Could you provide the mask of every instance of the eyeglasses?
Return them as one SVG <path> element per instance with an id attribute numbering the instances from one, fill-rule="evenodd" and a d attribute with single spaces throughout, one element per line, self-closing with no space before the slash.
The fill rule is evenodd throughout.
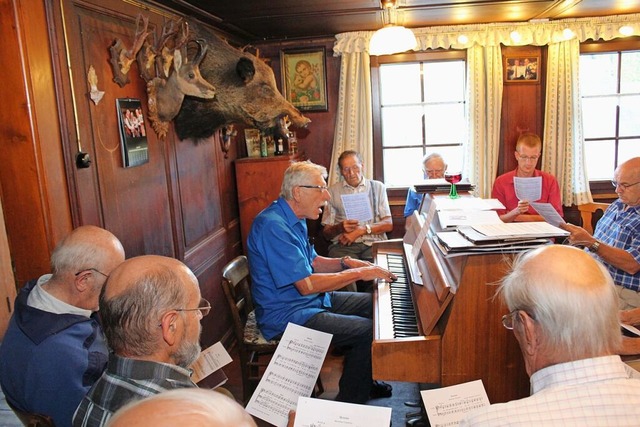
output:
<path id="1" fill-rule="evenodd" d="M 184 309 L 176 309 L 174 310 L 179 312 L 184 311 L 182 312 L 190 311 L 194 311 L 199 310 L 201 313 L 202 317 L 204 317 L 208 315 L 211 309 L 211 305 L 206 299 L 202 298 L 200 300 L 199 306 L 198 308 Z"/>
<path id="2" fill-rule="evenodd" d="M 444 171 L 444 169 L 425 169 L 426 173 L 430 175 L 433 174 L 442 174 Z"/>
<path id="3" fill-rule="evenodd" d="M 539 155 L 535 156 L 527 156 L 519 155 L 519 160 L 526 162 L 530 161 L 537 162 L 540 156 Z"/>
<path id="4" fill-rule="evenodd" d="M 349 167 L 341 168 L 341 172 L 344 174 L 349 174 L 353 171 L 355 173 L 356 173 L 360 172 L 361 168 L 360 166 L 351 166 L 353 167 Z"/>
<path id="5" fill-rule="evenodd" d="M 86 271 L 93 271 L 98 273 L 102 275 L 106 278 L 110 277 L 106 274 L 94 268 L 86 268 L 75 273 L 75 275 L 76 277 L 80 275 L 82 273 Z"/>
<path id="6" fill-rule="evenodd" d="M 320 191 L 328 190 L 328 188 L 327 186 L 313 185 L 299 185 L 298 187 L 314 189 L 322 190 Z"/>
<path id="7" fill-rule="evenodd" d="M 614 180 L 612 180 L 611 183 L 615 189 L 616 188 L 619 186 L 623 189 L 626 190 L 630 187 L 631 187 L 640 183 L 640 181 L 634 183 L 628 184 L 624 183 L 620 183 Z"/>
<path id="8" fill-rule="evenodd" d="M 519 312 L 524 310 L 519 309 L 515 309 L 508 314 L 502 316 L 502 323 L 505 328 L 509 330 L 513 330 L 514 328 L 514 321 L 515 315 Z M 525 311 L 525 312 L 531 319 L 535 320 L 535 317 L 531 315 Z"/>

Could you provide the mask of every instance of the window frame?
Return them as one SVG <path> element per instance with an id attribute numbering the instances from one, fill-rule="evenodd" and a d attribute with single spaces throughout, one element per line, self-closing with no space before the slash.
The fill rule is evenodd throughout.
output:
<path id="1" fill-rule="evenodd" d="M 609 41 L 591 41 L 580 43 L 580 55 L 592 53 L 610 53 L 628 51 L 636 51 L 640 50 L 640 37 L 635 36 L 622 39 L 617 39 Z M 589 182 L 590 190 L 595 199 L 617 199 L 617 195 L 613 189 L 610 180 L 595 180 Z"/>
<path id="2" fill-rule="evenodd" d="M 380 91 L 380 65 L 387 64 L 439 60 L 443 59 L 450 60 L 467 60 L 466 50 L 458 50 L 452 49 L 448 50 L 440 49 L 430 51 L 406 53 L 393 55 L 373 56 L 371 58 L 370 64 L 372 91 L 372 110 L 373 132 L 373 179 L 383 181 L 384 173 L 382 139 L 382 121 Z M 393 187 L 406 193 L 407 187 Z"/>

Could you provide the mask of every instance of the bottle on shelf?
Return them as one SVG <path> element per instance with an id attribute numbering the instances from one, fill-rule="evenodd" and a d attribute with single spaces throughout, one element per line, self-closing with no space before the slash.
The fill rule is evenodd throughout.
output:
<path id="1" fill-rule="evenodd" d="M 289 154 L 292 155 L 297 154 L 297 139 L 296 134 L 295 132 L 291 132 L 288 140 L 289 148 Z"/>
<path id="2" fill-rule="evenodd" d="M 267 157 L 268 155 L 268 145 L 266 136 L 262 136 L 261 138 L 260 149 L 260 156 L 263 157 Z"/>
<path id="3" fill-rule="evenodd" d="M 275 152 L 273 153 L 277 156 L 285 154 L 284 153 L 284 147 L 282 138 L 278 138 L 277 143 L 275 147 Z"/>

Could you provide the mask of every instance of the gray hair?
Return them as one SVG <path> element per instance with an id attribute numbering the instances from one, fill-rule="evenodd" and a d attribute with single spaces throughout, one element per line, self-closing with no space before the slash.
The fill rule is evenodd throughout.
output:
<path id="1" fill-rule="evenodd" d="M 108 231 L 94 226 L 83 226 L 74 230 L 57 244 L 50 258 L 51 270 L 54 275 L 67 272 L 74 273 L 89 268 L 95 268 L 103 272 L 105 266 L 113 255 L 113 248 L 122 248 L 122 245 L 114 235 Z"/>
<path id="2" fill-rule="evenodd" d="M 425 166 L 427 162 L 431 161 L 432 160 L 437 159 L 441 160 L 444 165 L 446 166 L 446 163 L 443 158 L 439 153 L 434 153 L 436 152 L 429 154 L 428 154 L 423 157 L 422 162 L 423 166 Z"/>
<path id="3" fill-rule="evenodd" d="M 616 353 L 621 344 L 621 340 L 617 304 L 618 299 L 611 276 L 604 265 L 585 254 L 587 261 L 595 263 L 601 274 L 596 277 L 592 274 L 581 274 L 580 264 L 568 266 L 565 269 L 576 269 L 574 274 L 561 274 L 529 265 L 538 250 L 534 250 L 523 254 L 516 259 L 510 273 L 504 278 L 499 291 L 508 307 L 509 311 L 522 310 L 528 313 L 540 326 L 546 339 L 546 347 L 558 354 L 568 355 L 574 360 Z M 584 265 L 584 269 L 592 267 Z"/>
<path id="4" fill-rule="evenodd" d="M 320 165 L 315 164 L 308 160 L 306 161 L 295 162 L 290 165 L 285 172 L 280 192 L 280 196 L 288 200 L 293 200 L 293 188 L 300 185 L 309 185 L 311 179 L 312 179 L 318 174 L 324 177 L 327 175 L 327 171 L 325 167 Z"/>
<path id="5" fill-rule="evenodd" d="M 153 354 L 157 349 L 157 336 L 154 332 L 157 328 L 163 314 L 167 311 L 185 306 L 188 302 L 188 295 L 185 287 L 176 271 L 166 266 L 159 265 L 128 285 L 126 290 L 117 295 L 107 299 L 104 294 L 109 285 L 109 278 L 101 293 L 99 303 L 101 316 L 104 332 L 110 347 L 116 354 L 138 357 Z"/>
<path id="6" fill-rule="evenodd" d="M 185 388 L 166 391 L 144 399 L 131 402 L 119 409 L 105 426 L 110 427 L 134 427 L 152 425 L 159 427 L 172 427 L 180 424 L 187 420 L 186 425 L 193 426 L 248 427 L 255 427 L 256 425 L 251 416 L 236 402 L 222 393 L 216 391 L 196 388 Z"/>
<path id="7" fill-rule="evenodd" d="M 355 156 L 360 164 L 363 164 L 363 160 L 362 155 L 358 152 L 354 150 L 347 150 L 343 152 L 339 155 L 338 162 L 338 167 L 339 171 L 342 168 L 341 163 L 344 159 L 350 156 Z"/>

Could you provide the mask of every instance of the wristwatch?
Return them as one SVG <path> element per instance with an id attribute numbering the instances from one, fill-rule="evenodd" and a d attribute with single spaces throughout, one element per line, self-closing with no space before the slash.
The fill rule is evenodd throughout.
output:
<path id="1" fill-rule="evenodd" d="M 372 232 L 371 226 L 369 224 L 365 224 L 366 232 L 367 235 L 370 235 Z"/>
<path id="2" fill-rule="evenodd" d="M 600 242 L 596 240 L 595 239 L 594 243 L 589 246 L 589 251 L 593 253 L 597 253 L 600 247 Z"/>

